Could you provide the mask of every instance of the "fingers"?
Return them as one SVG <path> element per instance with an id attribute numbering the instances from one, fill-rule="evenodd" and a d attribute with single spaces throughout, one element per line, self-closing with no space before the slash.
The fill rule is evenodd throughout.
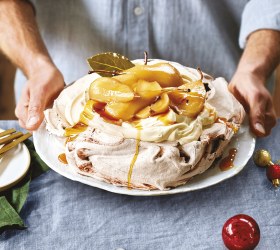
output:
<path id="1" fill-rule="evenodd" d="M 254 107 L 250 106 L 250 115 L 249 113 L 250 119 L 250 123 L 253 133 L 260 137 L 264 136 L 266 135 L 266 131 L 264 126 L 265 114 L 265 106 L 260 103 L 259 104 L 255 103 Z"/>
<path id="2" fill-rule="evenodd" d="M 254 133 L 259 137 L 261 137 L 266 136 L 270 134 L 271 130 L 276 124 L 276 116 L 272 103 L 271 99 L 269 97 L 265 98 L 264 97 L 260 100 L 250 105 L 250 118 L 251 128 Z"/>
<path id="3" fill-rule="evenodd" d="M 16 108 L 15 113 L 19 120 L 20 125 L 24 128 L 28 130 L 36 130 L 42 122 L 44 117 L 43 112 L 47 105 L 50 105 L 57 96 L 64 86 L 64 80 L 62 74 L 53 64 L 49 62 L 44 62 L 44 71 L 35 71 L 30 77 L 27 82 L 22 93 L 21 98 Z"/>
<path id="4" fill-rule="evenodd" d="M 26 128 L 29 130 L 36 130 L 39 126 L 41 123 L 43 119 L 43 113 L 45 106 L 46 101 L 45 100 L 46 96 L 40 88 L 37 88 L 30 92 L 30 96 L 28 108 L 28 113 L 26 123 Z"/>
<path id="5" fill-rule="evenodd" d="M 20 126 L 28 130 L 32 131 L 37 129 L 41 123 L 43 119 L 43 110 L 44 110 L 47 96 L 48 95 L 44 94 L 43 88 L 32 88 L 32 90 L 30 90 L 27 85 L 22 92 L 21 98 L 15 110 L 15 115 L 18 117 Z"/>
<path id="6" fill-rule="evenodd" d="M 27 119 L 28 113 L 29 98 L 28 93 L 28 89 L 25 87 L 23 90 L 21 97 L 18 104 L 17 105 L 15 110 L 15 114 L 19 121 L 20 126 L 26 129 L 25 123 Z"/>
<path id="7" fill-rule="evenodd" d="M 255 135 L 260 137 L 269 135 L 272 129 L 276 123 L 276 117 L 272 102 L 271 96 L 269 92 L 265 87 L 263 80 L 257 76 L 253 74 L 248 74 L 248 72 L 239 72 L 237 71 L 228 87 L 229 89 L 244 107 L 247 113 L 249 113 L 250 125 L 252 131 Z"/>

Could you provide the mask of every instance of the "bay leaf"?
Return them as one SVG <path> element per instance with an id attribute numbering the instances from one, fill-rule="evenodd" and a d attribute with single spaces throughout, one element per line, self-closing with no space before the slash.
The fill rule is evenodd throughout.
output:
<path id="1" fill-rule="evenodd" d="M 122 71 L 131 68 L 135 66 L 129 59 L 122 55 L 117 53 L 109 52 L 104 53 L 98 54 L 87 59 L 89 65 L 92 69 L 93 70 L 104 70 L 112 72 L 117 71 Z M 103 76 L 111 77 L 112 75 L 113 74 L 101 72 L 103 73 L 97 73 Z"/>

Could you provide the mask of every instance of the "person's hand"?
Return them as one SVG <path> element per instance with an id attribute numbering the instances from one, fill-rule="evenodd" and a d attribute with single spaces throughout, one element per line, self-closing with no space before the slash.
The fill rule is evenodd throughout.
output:
<path id="1" fill-rule="evenodd" d="M 15 112 L 16 116 L 18 117 L 20 126 L 28 130 L 32 131 L 37 129 L 43 120 L 44 117 L 43 112 L 48 106 L 52 104 L 54 100 L 59 94 L 64 87 L 64 80 L 62 75 L 58 69 L 54 65 L 44 65 L 44 67 L 41 67 L 36 71 L 31 74 L 26 83 L 22 92 L 19 102 L 16 107 Z"/>
<path id="2" fill-rule="evenodd" d="M 229 89 L 233 94 L 241 103 L 249 114 L 250 126 L 254 134 L 260 137 L 269 135 L 272 129 L 276 124 L 276 116 L 273 105 L 271 96 L 269 92 L 266 88 L 264 84 L 265 80 L 253 74 L 246 72 L 239 72 L 237 71 L 233 77 L 229 85 Z"/>

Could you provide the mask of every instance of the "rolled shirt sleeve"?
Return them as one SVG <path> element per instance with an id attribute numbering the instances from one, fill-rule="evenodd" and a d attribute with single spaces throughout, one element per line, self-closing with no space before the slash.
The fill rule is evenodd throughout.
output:
<path id="1" fill-rule="evenodd" d="M 280 0 L 250 0 L 246 5 L 243 12 L 240 32 L 239 39 L 239 44 L 241 48 L 245 47 L 248 36 L 253 32 L 260 29 L 265 29 L 280 30 Z"/>

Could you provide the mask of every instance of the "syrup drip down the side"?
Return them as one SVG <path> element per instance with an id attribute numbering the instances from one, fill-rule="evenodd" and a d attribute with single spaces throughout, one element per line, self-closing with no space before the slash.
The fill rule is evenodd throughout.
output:
<path id="1" fill-rule="evenodd" d="M 134 166 L 139 154 L 140 141 L 141 135 L 141 128 L 138 128 L 137 135 L 136 144 L 135 153 L 130 164 L 128 173 L 127 184 L 127 188 L 130 189 L 131 189 L 131 181 L 133 169 Z"/>
<path id="2" fill-rule="evenodd" d="M 238 131 L 238 127 L 236 126 L 232 123 L 228 122 L 226 118 L 220 117 L 219 116 L 216 120 L 217 123 L 221 123 L 226 125 L 228 128 L 232 129 L 234 133 L 237 133 Z"/>

